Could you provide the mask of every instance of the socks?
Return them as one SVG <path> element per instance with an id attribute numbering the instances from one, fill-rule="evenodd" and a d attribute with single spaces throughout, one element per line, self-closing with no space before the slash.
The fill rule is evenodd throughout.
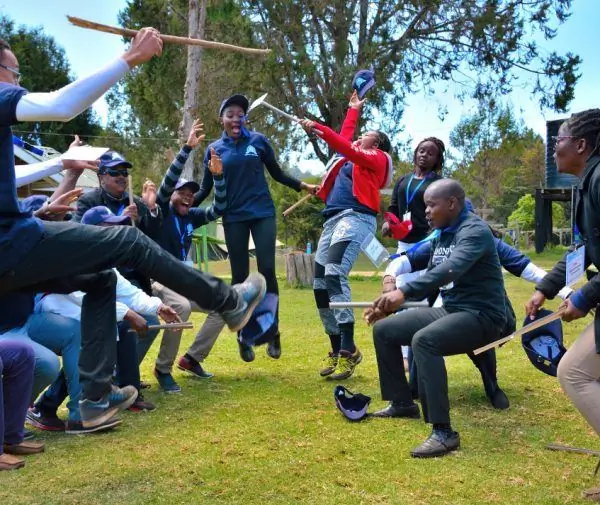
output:
<path id="1" fill-rule="evenodd" d="M 200 363 L 190 355 L 187 353 L 185 353 L 184 358 L 188 360 L 194 367 Z"/>
<path id="2" fill-rule="evenodd" d="M 442 423 L 435 423 L 437 424 L 433 424 L 433 429 L 434 431 L 438 431 L 446 435 L 451 435 L 455 432 L 452 429 L 450 424 Z"/>
<path id="3" fill-rule="evenodd" d="M 356 349 L 354 342 L 354 323 L 344 323 L 339 325 L 341 332 L 341 349 L 349 352 L 354 353 Z"/>
<path id="4" fill-rule="evenodd" d="M 341 335 L 337 334 L 333 335 L 329 335 L 329 339 L 330 337 L 332 351 L 334 355 L 338 355 L 341 347 Z"/>

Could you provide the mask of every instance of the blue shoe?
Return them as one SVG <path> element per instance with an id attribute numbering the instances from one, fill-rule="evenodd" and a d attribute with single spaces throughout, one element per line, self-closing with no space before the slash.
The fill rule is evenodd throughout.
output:
<path id="1" fill-rule="evenodd" d="M 223 319 L 232 332 L 236 332 L 242 329 L 247 323 L 256 307 L 264 299 L 266 292 L 266 279 L 259 273 L 254 273 L 249 275 L 243 283 L 232 286 L 238 295 L 238 304 L 235 309 L 221 313 Z"/>
<path id="2" fill-rule="evenodd" d="M 169 394 L 180 393 L 182 389 L 176 382 L 171 374 L 172 373 L 163 373 L 155 369 L 154 374 L 160 386 L 164 392 Z"/>
<path id="3" fill-rule="evenodd" d="M 138 395 L 137 389 L 133 386 L 126 386 L 122 388 L 117 388 L 116 386 L 112 386 L 110 391 L 97 401 L 86 399 L 79 401 L 79 408 L 81 416 L 81 421 L 84 428 L 94 428 L 99 426 L 116 416 L 119 412 L 128 408 L 134 403 Z"/>

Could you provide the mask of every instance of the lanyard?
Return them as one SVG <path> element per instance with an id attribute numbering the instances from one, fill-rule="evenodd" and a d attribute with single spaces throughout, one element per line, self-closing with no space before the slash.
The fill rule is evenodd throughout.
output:
<path id="1" fill-rule="evenodd" d="M 125 208 L 125 206 L 123 203 L 119 208 L 116 213 L 117 216 L 120 216 L 123 212 Z"/>
<path id="2" fill-rule="evenodd" d="M 408 210 L 410 204 L 416 195 L 421 186 L 422 186 L 429 177 L 430 174 L 428 174 L 421 180 L 412 193 L 410 193 L 410 187 L 415 176 L 416 175 L 412 174 L 407 185 L 406 190 L 406 209 Z"/>
<path id="3" fill-rule="evenodd" d="M 185 245 L 185 237 L 192 233 L 189 229 L 192 223 L 188 223 L 187 230 L 185 227 L 182 231 L 181 225 L 179 220 L 175 214 L 173 214 L 173 218 L 180 238 L 181 250 L 181 260 L 185 262 L 187 255 Z"/>

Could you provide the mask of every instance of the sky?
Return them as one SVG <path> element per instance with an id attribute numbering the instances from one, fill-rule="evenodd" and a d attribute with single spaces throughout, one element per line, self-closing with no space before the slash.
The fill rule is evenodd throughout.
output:
<path id="1" fill-rule="evenodd" d="M 44 27 L 46 33 L 53 36 L 59 45 L 65 49 L 73 74 L 78 76 L 85 75 L 121 53 L 124 48 L 120 37 L 75 27 L 67 21 L 66 15 L 71 15 L 105 24 L 117 25 L 117 13 L 125 7 L 126 0 L 101 0 L 91 1 L 71 0 L 0 0 L 0 11 L 18 24 Z M 560 27 L 556 38 L 551 41 L 539 41 L 540 46 L 546 51 L 556 50 L 560 54 L 570 51 L 580 55 L 583 61 L 579 69 L 581 76 L 576 87 L 574 100 L 570 104 L 568 113 L 562 114 L 540 110 L 537 100 L 531 96 L 531 86 L 527 87 L 525 83 L 518 83 L 506 100 L 526 125 L 545 137 L 545 120 L 564 117 L 573 112 L 599 106 L 597 97 L 600 80 L 600 58 L 592 37 L 597 29 L 599 0 L 573 0 L 572 16 Z M 426 136 L 440 137 L 447 145 L 450 132 L 463 116 L 474 112 L 476 105 L 472 102 L 461 103 L 454 96 L 453 84 L 442 84 L 436 87 L 436 95 L 432 97 L 416 94 L 408 98 L 401 125 L 405 131 L 400 137 L 405 140 L 410 139 L 413 146 Z M 311 159 L 312 147 L 305 152 L 297 153 L 292 157 L 301 170 L 317 173 L 322 170 L 323 165 Z M 101 99 L 93 105 L 100 117 L 106 120 L 107 110 L 105 102 Z M 447 113 L 442 121 L 438 113 L 440 105 L 447 107 Z"/>

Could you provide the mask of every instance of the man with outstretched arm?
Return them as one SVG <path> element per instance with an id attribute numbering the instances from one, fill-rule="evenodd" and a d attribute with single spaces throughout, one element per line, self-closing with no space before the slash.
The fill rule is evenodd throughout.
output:
<path id="1" fill-rule="evenodd" d="M 427 273 L 378 298 L 364 314 L 368 322 L 373 323 L 397 311 L 408 297 L 418 299 L 437 289 L 442 292 L 443 307 L 406 311 L 375 323 L 373 334 L 378 365 L 382 398 L 391 401 L 386 408 L 375 414 L 384 417 L 398 417 L 419 418 L 419 407 L 413 402 L 405 374 L 401 345 L 411 345 L 419 372 L 419 393 L 425 422 L 433 424 L 433 432 L 423 443 L 411 451 L 412 457 L 427 457 L 442 456 L 460 447 L 460 435 L 452 429 L 450 422 L 447 377 L 444 356 L 466 353 L 497 339 L 507 322 L 503 277 L 493 236 L 487 224 L 465 208 L 465 194 L 459 183 L 450 179 L 442 179 L 431 184 L 425 192 L 426 217 L 432 228 L 439 231 L 433 242 Z"/>
<path id="2" fill-rule="evenodd" d="M 118 265 L 131 267 L 191 299 L 206 310 L 219 312 L 231 330 L 236 331 L 245 325 L 255 307 L 264 295 L 266 287 L 263 276 L 251 275 L 246 283 L 231 287 L 215 277 L 198 272 L 172 257 L 137 229 L 127 227 L 103 228 L 60 222 L 43 222 L 22 210 L 17 199 L 11 125 L 19 121 L 68 121 L 86 109 L 130 70 L 162 53 L 162 41 L 154 28 L 144 28 L 137 34 L 128 50 L 122 56 L 90 75 L 79 79 L 59 90 L 49 93 L 29 93 L 20 86 L 19 62 L 5 42 L 0 43 L 0 295 L 20 290 L 65 293 L 80 290 L 86 293 L 82 307 L 82 347 L 79 365 L 83 391 L 80 406 L 83 425 L 87 427 L 101 426 L 135 401 L 138 392 L 132 386 L 120 389 L 111 386 L 110 381 L 115 364 L 116 344 L 114 337 L 116 275 L 109 269 Z"/>

